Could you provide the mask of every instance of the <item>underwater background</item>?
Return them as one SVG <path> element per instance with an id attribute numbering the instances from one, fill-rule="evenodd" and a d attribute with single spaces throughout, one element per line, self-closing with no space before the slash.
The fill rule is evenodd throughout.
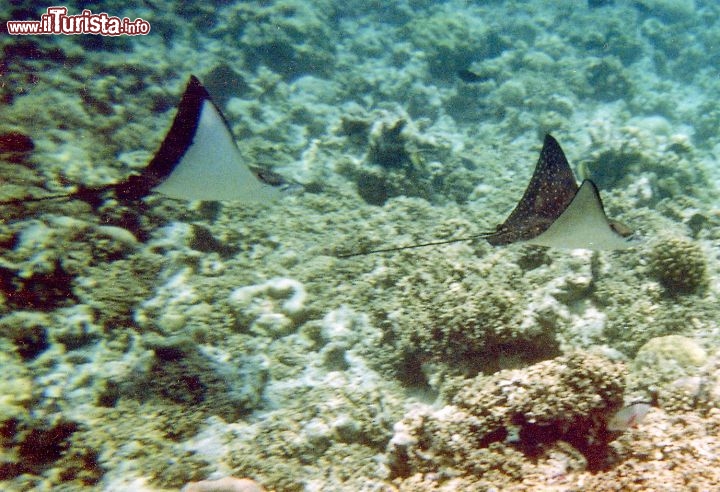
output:
<path id="1" fill-rule="evenodd" d="M 149 21 L 152 30 L 142 36 L 12 36 L 5 20 L 38 20 L 50 5 L 13 0 L 0 6 L 0 200 L 0 232 L 0 490 L 438 491 L 705 491 L 720 488 L 720 283 L 718 259 L 720 252 L 720 4 L 714 0 L 398 1 L 337 0 L 147 1 L 63 3 L 73 15 L 83 10 Z M 221 108 L 247 161 L 302 184 L 304 190 L 270 204 L 177 201 L 155 194 L 135 204 L 108 199 L 95 208 L 79 200 L 26 201 L 22 199 L 119 181 L 145 167 L 164 137 L 189 74 L 198 75 Z M 615 252 L 491 246 L 482 240 L 342 259 L 342 253 L 463 237 L 487 231 L 502 222 L 524 192 L 546 132 L 559 139 L 576 174 L 599 185 L 608 215 L 634 228 L 642 239 L 635 248 Z"/>

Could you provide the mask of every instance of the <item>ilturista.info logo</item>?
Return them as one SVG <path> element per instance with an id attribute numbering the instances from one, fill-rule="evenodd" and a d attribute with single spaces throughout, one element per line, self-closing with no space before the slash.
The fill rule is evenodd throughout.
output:
<path id="1" fill-rule="evenodd" d="M 60 6 L 47 7 L 47 12 L 41 15 L 40 21 L 25 21 L 17 20 L 7 21 L 7 30 L 10 35 L 70 35 L 87 34 L 108 36 L 135 35 L 147 35 L 151 28 L 150 23 L 140 18 L 131 21 L 128 17 L 121 18 L 103 13 L 94 14 L 86 8 L 78 15 L 68 15 L 68 8 Z"/>

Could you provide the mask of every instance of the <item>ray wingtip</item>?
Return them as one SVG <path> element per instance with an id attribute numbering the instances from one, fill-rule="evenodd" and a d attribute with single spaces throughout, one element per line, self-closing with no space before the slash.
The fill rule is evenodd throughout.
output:
<path id="1" fill-rule="evenodd" d="M 558 141 L 550 132 L 546 133 L 545 134 L 543 142 L 543 148 L 560 148 L 559 142 Z"/>
<path id="2" fill-rule="evenodd" d="M 201 101 L 210 99 L 210 95 L 209 93 L 196 75 L 190 74 L 184 90 L 182 99 L 186 100 L 188 99 L 192 99 L 197 101 Z"/>

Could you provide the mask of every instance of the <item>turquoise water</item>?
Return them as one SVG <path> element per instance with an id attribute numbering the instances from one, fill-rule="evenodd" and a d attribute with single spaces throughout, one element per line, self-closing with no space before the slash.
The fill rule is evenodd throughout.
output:
<path id="1" fill-rule="evenodd" d="M 314 491 L 585 490 L 712 490 L 720 483 L 718 321 L 720 216 L 718 209 L 720 5 L 710 0 L 467 1 L 340 2 L 314 1 L 66 3 L 77 29 L 137 29 L 138 35 L 10 34 L 14 21 L 35 20 L 40 29 L 63 25 L 59 12 L 21 1 L 0 8 L 0 347 L 0 489 L 11 490 L 220 490 L 220 485 L 200 481 L 227 478 L 237 490 Z M 236 165 L 282 176 L 294 189 L 276 200 L 255 202 L 175 200 L 156 192 L 122 194 L 123 186 L 144 175 L 170 129 L 191 73 L 206 87 L 237 145 Z M 635 232 L 633 248 L 598 252 L 513 244 L 494 247 L 481 239 L 341 259 L 343 254 L 457 239 L 492 231 L 512 212 L 531 178 L 546 133 L 557 138 L 578 181 L 590 178 L 598 187 L 607 216 Z M 219 147 L 214 141 L 200 151 L 199 165 L 213 169 Z"/>

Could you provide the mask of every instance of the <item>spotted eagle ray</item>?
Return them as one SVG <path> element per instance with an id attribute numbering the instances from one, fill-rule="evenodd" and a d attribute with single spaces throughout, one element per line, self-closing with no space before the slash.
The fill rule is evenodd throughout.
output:
<path id="1" fill-rule="evenodd" d="M 0 204 L 6 204 L 59 199 L 79 199 L 95 205 L 102 203 L 103 198 L 109 191 L 120 201 L 140 200 L 155 191 L 174 199 L 193 200 L 255 202 L 268 202 L 278 197 L 287 185 L 282 178 L 270 171 L 253 168 L 246 163 L 236 145 L 227 121 L 197 77 L 191 75 L 187 83 L 172 124 L 160 146 L 149 163 L 139 174 L 130 176 L 119 182 L 91 187 L 80 185 L 71 193 L 2 201 Z"/>
<path id="2" fill-rule="evenodd" d="M 505 245 L 521 242 L 542 246 L 572 249 L 609 250 L 623 249 L 633 246 L 632 231 L 624 225 L 607 218 L 597 187 L 590 179 L 586 179 L 578 186 L 564 153 L 556 139 L 548 134 L 545 138 L 542 150 L 531 179 L 521 199 L 505 221 L 494 230 L 469 237 L 337 255 L 342 258 L 381 252 L 388 252 L 421 247 L 446 244 L 482 238 L 494 246 Z"/>

